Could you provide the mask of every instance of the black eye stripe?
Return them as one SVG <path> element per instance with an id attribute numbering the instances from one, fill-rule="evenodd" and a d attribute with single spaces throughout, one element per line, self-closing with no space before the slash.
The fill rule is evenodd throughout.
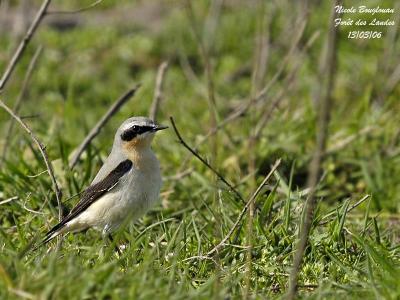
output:
<path id="1" fill-rule="evenodd" d="M 153 129 L 153 127 L 147 126 L 142 126 L 140 127 L 136 127 L 136 130 L 135 130 L 137 134 L 141 134 L 145 132 L 149 131 Z"/>
<path id="2" fill-rule="evenodd" d="M 136 137 L 136 136 L 144 133 L 148 131 L 153 130 L 153 127 L 149 126 L 137 126 L 135 125 L 130 128 L 124 131 L 121 135 L 121 139 L 124 141 L 129 141 Z"/>

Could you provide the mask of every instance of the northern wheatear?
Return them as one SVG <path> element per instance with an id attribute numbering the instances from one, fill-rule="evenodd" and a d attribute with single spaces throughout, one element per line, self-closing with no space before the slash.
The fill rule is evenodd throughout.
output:
<path id="1" fill-rule="evenodd" d="M 136 220 L 148 211 L 158 199 L 162 182 L 159 162 L 150 146 L 155 133 L 168 127 L 157 125 L 150 119 L 143 117 L 133 117 L 126 120 L 117 130 L 111 152 L 91 184 L 83 193 L 78 203 L 64 219 L 47 233 L 41 244 L 45 244 L 59 235 L 71 232 L 78 232 L 90 228 L 94 228 L 101 231 L 103 235 L 111 237 L 111 233 L 117 229 L 128 218 Z"/>

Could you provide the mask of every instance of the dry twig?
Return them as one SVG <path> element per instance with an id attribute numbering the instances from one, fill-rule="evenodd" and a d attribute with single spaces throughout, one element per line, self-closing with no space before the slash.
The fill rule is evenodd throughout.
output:
<path id="1" fill-rule="evenodd" d="M 316 143 L 316 149 L 312 160 L 309 167 L 308 185 L 310 189 L 309 197 L 307 198 L 304 210 L 304 216 L 301 221 L 299 238 L 294 257 L 293 267 L 290 274 L 289 281 L 289 287 L 287 295 L 287 299 L 292 300 L 296 297 L 298 275 L 301 265 L 304 253 L 308 240 L 313 219 L 316 202 L 316 190 L 320 175 L 322 158 L 326 148 L 326 144 L 328 133 L 328 127 L 330 116 L 330 110 L 331 96 L 334 84 L 336 61 L 336 51 L 338 32 L 338 27 L 334 27 L 334 20 L 337 16 L 333 7 L 340 4 L 342 0 L 336 0 L 335 3 L 332 8 L 332 14 L 330 20 L 330 29 L 328 35 L 325 60 L 323 63 L 322 74 L 322 82 L 317 101 L 319 108 Z"/>
<path id="2" fill-rule="evenodd" d="M 169 64 L 167 60 L 159 66 L 157 74 L 154 95 L 151 107 L 150 109 L 149 118 L 155 121 L 156 121 L 160 105 L 161 102 L 163 97 L 162 96 L 163 85 L 166 72 Z"/>
<path id="3" fill-rule="evenodd" d="M 226 242 L 232 235 L 244 216 L 248 208 L 255 200 L 262 189 L 273 174 L 280 164 L 282 159 L 278 159 L 273 166 L 270 171 L 259 186 L 246 203 L 234 224 L 226 236 L 211 250 L 207 253 L 207 256 L 211 256 L 215 252 L 219 251 L 220 248 L 224 246 Z"/>
<path id="4" fill-rule="evenodd" d="M 60 222 L 63 215 L 61 201 L 61 192 L 56 181 L 52 165 L 48 158 L 47 151 L 46 153 L 45 147 L 38 139 L 29 127 L 1 100 L 0 101 L 0 106 L 5 109 L 10 116 L 15 119 L 30 136 L 32 140 L 36 143 L 43 158 L 49 175 L 51 179 L 54 191 L 56 195 L 57 202 L 58 208 L 58 216 Z"/>
<path id="5" fill-rule="evenodd" d="M 235 187 L 230 183 L 216 170 L 203 158 L 185 142 L 181 136 L 175 124 L 173 117 L 170 117 L 170 120 L 176 135 L 177 135 L 179 142 L 188 150 L 199 160 L 217 176 L 222 182 L 228 186 L 228 187 L 237 197 L 239 199 L 244 203 L 245 203 L 245 201 L 241 195 L 235 188 Z"/>
<path id="6" fill-rule="evenodd" d="M 65 14 L 74 14 L 86 11 L 87 10 L 89 10 L 95 7 L 100 4 L 104 0 L 98 0 L 85 7 L 79 9 L 68 11 L 48 11 L 47 13 L 48 15 Z"/>
<path id="7" fill-rule="evenodd" d="M 141 85 L 136 85 L 119 98 L 109 109 L 97 123 L 92 129 L 79 146 L 74 152 L 73 156 L 69 163 L 70 168 L 73 169 L 82 154 L 89 145 L 94 138 L 99 134 L 101 130 L 108 121 L 114 114 L 118 112 L 121 107 L 132 97 L 140 86 Z"/>
<path id="8" fill-rule="evenodd" d="M 39 10 L 36 15 L 34 20 L 28 30 L 24 37 L 7 66 L 7 67 L 0 81 L 0 90 L 4 89 L 4 87 L 11 75 L 18 62 L 22 56 L 27 46 L 37 29 L 44 16 L 46 15 L 46 11 L 51 1 L 52 0 L 44 0 Z"/>

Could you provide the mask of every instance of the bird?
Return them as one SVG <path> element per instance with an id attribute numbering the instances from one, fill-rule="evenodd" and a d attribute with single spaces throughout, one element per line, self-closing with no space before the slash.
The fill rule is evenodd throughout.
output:
<path id="1" fill-rule="evenodd" d="M 168 126 L 157 125 L 154 121 L 146 117 L 132 117 L 122 122 L 115 135 L 112 150 L 90 185 L 84 190 L 77 205 L 56 225 L 49 230 L 38 247 L 47 243 L 59 235 L 64 235 L 70 232 L 78 232 L 93 228 L 112 241 L 112 235 L 124 222 L 136 220 L 142 216 L 157 202 L 162 184 L 162 180 L 159 161 L 151 148 L 151 144 L 156 132 L 168 128 Z"/>

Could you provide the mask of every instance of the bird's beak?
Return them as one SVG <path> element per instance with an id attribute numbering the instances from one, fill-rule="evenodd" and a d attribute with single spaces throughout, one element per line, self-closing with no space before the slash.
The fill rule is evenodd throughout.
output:
<path id="1" fill-rule="evenodd" d="M 155 125 L 153 129 L 153 131 L 157 131 L 167 129 L 168 127 L 169 126 Z"/>

